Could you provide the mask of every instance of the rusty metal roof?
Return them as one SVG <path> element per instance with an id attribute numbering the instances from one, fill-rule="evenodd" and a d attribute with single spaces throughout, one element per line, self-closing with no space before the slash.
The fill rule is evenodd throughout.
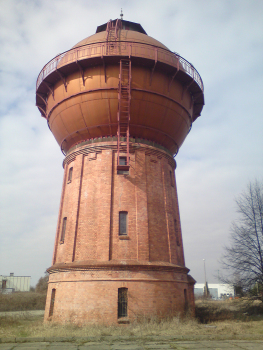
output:
<path id="1" fill-rule="evenodd" d="M 136 23 L 124 20 L 121 20 L 121 29 L 134 31 L 142 33 L 147 35 L 146 31 L 143 28 L 139 23 Z M 103 32 L 101 31 L 106 31 L 107 25 L 107 23 L 106 23 L 97 27 L 96 33 Z M 111 23 L 115 24 L 117 20 L 117 19 L 111 21 L 113 22 Z"/>

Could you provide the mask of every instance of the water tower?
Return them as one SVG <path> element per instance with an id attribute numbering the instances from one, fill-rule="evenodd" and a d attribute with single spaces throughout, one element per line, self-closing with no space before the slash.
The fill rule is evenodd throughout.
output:
<path id="1" fill-rule="evenodd" d="M 203 86 L 201 77 L 191 64 L 156 40 L 148 36 L 140 24 L 117 19 L 99 26 L 95 34 L 81 41 L 71 49 L 55 57 L 43 68 L 38 77 L 36 88 L 36 104 L 41 114 L 45 118 L 65 157 L 63 164 L 64 176 L 52 265 L 48 270 L 50 275 L 45 314 L 45 320 L 56 321 L 125 323 L 142 316 L 156 316 L 163 317 L 184 312 L 188 309 L 194 310 L 194 281 L 185 266 L 175 176 L 176 163 L 174 158 L 197 117 L 199 117 L 204 104 Z"/>

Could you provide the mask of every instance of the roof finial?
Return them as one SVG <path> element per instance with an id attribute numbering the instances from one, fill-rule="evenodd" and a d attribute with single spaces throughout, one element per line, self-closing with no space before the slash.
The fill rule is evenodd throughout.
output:
<path id="1" fill-rule="evenodd" d="M 121 9 L 121 13 L 120 14 L 121 20 L 123 20 L 123 16 L 122 7 Z"/>

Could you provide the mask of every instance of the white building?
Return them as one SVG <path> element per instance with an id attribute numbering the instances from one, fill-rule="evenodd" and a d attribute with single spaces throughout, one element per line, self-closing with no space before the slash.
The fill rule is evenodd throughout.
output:
<path id="1" fill-rule="evenodd" d="M 7 276 L 0 275 L 0 293 L 8 294 L 17 291 L 22 291 L 20 292 L 30 291 L 30 283 L 31 277 L 29 276 L 14 276 L 14 272 L 9 274 L 11 275 Z"/>
<path id="2" fill-rule="evenodd" d="M 208 284 L 208 289 L 211 297 L 216 299 L 221 298 L 230 297 L 234 297 L 234 288 L 232 285 L 226 284 Z M 195 297 L 199 297 L 204 296 L 204 292 L 205 284 L 203 283 L 196 283 L 194 289 L 194 293 Z"/>

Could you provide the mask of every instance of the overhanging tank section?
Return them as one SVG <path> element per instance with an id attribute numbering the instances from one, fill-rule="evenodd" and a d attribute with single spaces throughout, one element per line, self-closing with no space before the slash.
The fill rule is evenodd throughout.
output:
<path id="1" fill-rule="evenodd" d="M 158 41 L 148 36 L 140 24 L 121 20 L 114 20 L 98 27 L 95 34 L 81 41 L 71 49 L 57 56 L 42 69 L 37 80 L 36 104 L 40 111 L 42 116 L 47 119 L 48 124 L 63 152 L 67 153 L 71 147 L 87 140 L 118 136 L 129 145 L 129 138 L 148 140 L 164 147 L 173 155 L 177 153 L 185 138 L 191 128 L 192 124 L 200 114 L 204 104 L 203 85 L 200 75 L 190 63 L 177 54 L 172 52 Z M 127 94 L 125 102 L 129 111 L 123 122 L 120 118 L 120 100 L 123 99 L 121 77 L 122 67 L 130 66 L 130 76 L 126 85 Z"/>

